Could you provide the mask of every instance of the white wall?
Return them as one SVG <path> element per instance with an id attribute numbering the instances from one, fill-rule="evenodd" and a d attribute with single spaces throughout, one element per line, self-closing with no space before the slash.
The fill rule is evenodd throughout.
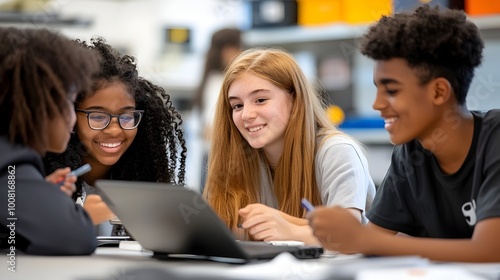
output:
<path id="1" fill-rule="evenodd" d="M 61 27 L 62 32 L 70 37 L 88 40 L 94 36 L 102 36 L 112 45 L 126 51 L 137 58 L 140 69 L 142 75 L 152 79 L 159 84 L 169 87 L 194 87 L 198 82 L 201 70 L 203 58 L 212 32 L 221 27 L 232 26 L 241 26 L 242 12 L 241 1 L 231 0 L 115 0 L 54 0 L 48 10 L 59 12 L 61 16 L 86 18 L 93 19 L 93 24 L 89 27 Z M 167 48 L 165 44 L 165 27 L 186 27 L 191 29 L 191 51 L 187 53 L 180 48 L 173 46 Z"/>

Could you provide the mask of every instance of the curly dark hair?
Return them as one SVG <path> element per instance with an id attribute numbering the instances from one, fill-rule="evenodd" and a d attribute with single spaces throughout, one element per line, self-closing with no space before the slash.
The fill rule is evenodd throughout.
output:
<path id="1" fill-rule="evenodd" d="M 76 106 L 99 90 L 114 82 L 121 82 L 126 86 L 135 100 L 137 110 L 144 110 L 144 114 L 136 136 L 131 145 L 115 165 L 111 169 L 112 178 L 116 180 L 150 181 L 155 182 L 173 182 L 181 185 L 185 184 L 186 143 L 181 125 L 182 121 L 181 115 L 176 111 L 169 96 L 164 89 L 139 76 L 136 64 L 135 58 L 131 56 L 122 54 L 105 42 L 102 37 L 92 39 L 90 45 L 83 41 L 78 41 L 88 48 L 97 52 L 101 58 L 100 63 L 100 70 L 92 76 L 93 83 L 91 90 L 77 95 Z M 49 153 L 44 159 L 47 172 L 52 172 L 58 168 L 62 168 L 68 166 L 74 169 L 82 164 L 82 157 L 87 154 L 76 133 L 73 134 L 67 149 L 63 154 Z M 77 191 L 74 198 L 81 194 L 82 180 L 80 177 L 77 182 Z"/>
<path id="2" fill-rule="evenodd" d="M 68 116 L 68 96 L 90 88 L 92 73 L 98 69 L 97 56 L 89 50 L 62 35 L 46 29 L 24 29 L 0 27 L 0 90 L 0 136 L 5 136 L 9 138 L 10 142 L 27 146 L 43 155 L 48 147 L 48 139 L 47 130 L 51 120 L 60 116 Z"/>
<path id="3" fill-rule="evenodd" d="M 392 58 L 402 58 L 406 60 L 411 68 L 416 70 L 422 85 L 434 78 L 443 77 L 449 81 L 454 91 L 456 99 L 460 105 L 464 104 L 470 84 L 474 75 L 474 69 L 481 64 L 484 44 L 477 27 L 471 22 L 467 20 L 465 13 L 459 10 L 441 9 L 437 6 L 433 8 L 426 4 L 412 13 L 399 13 L 392 16 L 384 16 L 373 26 L 368 31 L 361 39 L 361 53 L 375 60 L 388 60 Z"/>

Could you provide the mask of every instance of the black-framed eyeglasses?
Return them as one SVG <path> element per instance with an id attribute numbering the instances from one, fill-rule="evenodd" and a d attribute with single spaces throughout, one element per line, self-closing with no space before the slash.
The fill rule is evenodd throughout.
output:
<path id="1" fill-rule="evenodd" d="M 137 128 L 142 118 L 144 111 L 142 110 L 137 110 L 129 111 L 119 114 L 110 114 L 105 112 L 88 110 L 75 109 L 76 113 L 77 112 L 85 113 L 87 116 L 88 124 L 91 129 L 98 130 L 102 130 L 106 128 L 110 123 L 112 118 L 116 117 L 121 128 L 125 130 L 129 130 Z"/>

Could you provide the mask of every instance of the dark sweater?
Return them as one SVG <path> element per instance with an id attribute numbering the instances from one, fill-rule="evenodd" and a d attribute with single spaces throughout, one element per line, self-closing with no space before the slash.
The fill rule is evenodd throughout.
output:
<path id="1" fill-rule="evenodd" d="M 29 254 L 46 255 L 83 255 L 93 253 L 97 245 L 92 222 L 88 215 L 81 206 L 75 205 L 74 201 L 65 194 L 55 185 L 45 181 L 42 161 L 40 155 L 33 150 L 23 146 L 11 144 L 3 135 L 0 140 L 0 249 L 9 251 L 22 252 Z"/>

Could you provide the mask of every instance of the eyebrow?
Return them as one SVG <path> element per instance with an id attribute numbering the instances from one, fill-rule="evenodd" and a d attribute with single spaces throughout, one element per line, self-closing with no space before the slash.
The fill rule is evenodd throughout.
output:
<path id="1" fill-rule="evenodd" d="M 250 95 L 254 95 L 260 92 L 270 92 L 270 90 L 266 89 L 257 89 L 250 92 Z M 241 98 L 234 96 L 230 96 L 228 97 L 229 101 L 239 99 Z"/>
<path id="2" fill-rule="evenodd" d="M 107 109 L 101 106 L 92 106 L 85 109 L 86 110 L 93 110 L 108 111 Z M 118 112 L 119 111 L 132 110 L 135 110 L 135 106 L 124 106 L 126 107 L 119 108 Z"/>
<path id="3" fill-rule="evenodd" d="M 398 81 L 394 79 L 386 78 L 384 78 L 379 81 L 381 85 L 396 84 L 400 85 L 401 83 Z M 373 82 L 376 87 L 377 85 L 377 84 L 375 80 Z"/>

